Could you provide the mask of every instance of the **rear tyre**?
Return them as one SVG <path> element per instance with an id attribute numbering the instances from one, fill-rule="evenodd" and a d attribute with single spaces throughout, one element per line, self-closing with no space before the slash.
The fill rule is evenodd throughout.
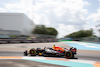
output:
<path id="1" fill-rule="evenodd" d="M 69 59 L 74 57 L 74 55 L 71 51 L 67 51 L 66 53 L 65 51 L 65 58 Z"/>
<path id="2" fill-rule="evenodd" d="M 36 50 L 35 49 L 31 49 L 29 52 L 31 56 L 36 56 Z"/>

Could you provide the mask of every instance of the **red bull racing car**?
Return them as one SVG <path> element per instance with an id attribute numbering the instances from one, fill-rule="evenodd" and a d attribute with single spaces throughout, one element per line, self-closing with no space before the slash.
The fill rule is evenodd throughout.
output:
<path id="1" fill-rule="evenodd" d="M 28 51 L 29 50 L 24 51 L 24 56 L 29 56 L 27 55 L 36 56 L 37 55 L 46 57 L 49 56 L 56 56 L 60 57 L 64 56 L 64 57 L 69 59 L 70 58 L 74 58 L 74 55 L 78 53 L 76 53 L 77 51 L 77 49 L 72 47 L 70 49 L 64 48 L 59 47 L 54 45 L 54 47 L 52 48 L 46 48 L 46 47 L 42 49 L 43 48 L 35 48 L 37 49 L 33 48 Z"/>

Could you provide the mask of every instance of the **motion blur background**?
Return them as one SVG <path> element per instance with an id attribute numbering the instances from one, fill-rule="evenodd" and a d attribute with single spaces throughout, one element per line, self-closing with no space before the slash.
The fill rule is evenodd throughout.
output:
<path id="1" fill-rule="evenodd" d="M 1 0 L 0 3 L 0 36 L 1 40 L 5 38 L 7 39 L 10 38 L 16 39 L 17 37 L 17 40 L 22 38 L 35 39 L 39 38 L 42 39 L 47 39 L 51 40 L 56 39 L 57 42 L 58 40 L 58 39 L 62 38 L 66 40 L 66 38 L 72 38 L 72 40 L 81 41 L 79 40 L 84 41 L 99 42 L 100 40 L 100 21 L 99 17 L 100 9 L 100 4 L 99 6 L 100 1 L 98 0 L 78 0 L 47 0 L 49 1 L 45 0 L 10 0 L 11 1 L 3 0 L 3 1 Z M 45 27 L 40 29 L 50 28 L 54 28 L 56 30 L 56 34 L 44 33 L 43 32 L 45 31 L 36 30 L 41 32 L 41 33 L 32 31 L 38 26 L 36 25 L 45 25 L 43 26 Z M 84 33 L 82 31 L 89 30 L 91 30 L 92 28 L 92 31 L 90 35 L 86 36 L 82 36 L 83 34 Z M 81 32 L 78 33 L 79 36 L 78 37 L 75 33 L 79 31 L 81 31 Z M 87 35 L 87 33 L 84 34 L 85 35 Z M 50 30 L 49 31 L 52 33 Z M 74 36 L 69 36 L 72 35 Z M 47 32 L 46 30 L 45 32 Z"/>

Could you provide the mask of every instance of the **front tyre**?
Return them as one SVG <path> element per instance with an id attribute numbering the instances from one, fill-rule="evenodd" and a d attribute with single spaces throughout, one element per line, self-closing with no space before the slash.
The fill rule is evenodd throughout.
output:
<path id="1" fill-rule="evenodd" d="M 31 56 L 36 56 L 36 50 L 35 49 L 31 49 L 29 52 Z"/>
<path id="2" fill-rule="evenodd" d="M 67 51 L 66 53 L 65 51 L 65 58 L 70 59 L 68 58 L 73 58 L 74 56 L 74 55 L 71 51 Z"/>

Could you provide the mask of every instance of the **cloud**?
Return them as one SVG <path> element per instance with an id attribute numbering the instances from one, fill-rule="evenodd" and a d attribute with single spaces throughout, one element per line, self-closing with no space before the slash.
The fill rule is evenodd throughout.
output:
<path id="1" fill-rule="evenodd" d="M 99 2 L 99 8 L 98 8 L 96 13 L 91 13 L 88 17 L 87 19 L 89 20 L 93 20 L 93 22 L 98 23 L 100 23 L 100 18 L 99 20 L 100 16 L 100 0 L 98 0 Z"/>
<path id="2" fill-rule="evenodd" d="M 59 33 L 58 37 L 63 37 L 73 32 L 75 32 L 79 30 L 75 25 L 71 25 L 59 24 L 58 28 L 59 26 L 59 28 L 56 29 L 59 30 L 60 30 Z"/>
<path id="3" fill-rule="evenodd" d="M 68 34 L 74 31 L 76 31 L 80 29 L 83 29 L 85 24 L 86 24 L 87 20 L 86 18 L 85 20 L 87 13 L 88 15 L 88 10 L 83 8 L 85 7 L 83 6 L 90 5 L 88 2 L 81 0 L 33 0 L 35 1 L 31 0 L 20 0 L 19 2 L 13 3 L 15 2 L 11 3 L 7 3 L 5 4 L 5 8 L 4 10 L 8 12 L 19 12 L 27 14 L 29 18 L 33 19 L 36 25 L 37 24 L 43 24 L 47 26 L 48 27 L 53 27 L 57 29 L 60 34 L 59 35 L 60 38 L 62 36 Z M 33 4 L 34 2 L 34 6 Z"/>
<path id="4" fill-rule="evenodd" d="M 6 12 L 7 10 L 3 8 L 0 8 L 0 12 Z"/>
<path id="5" fill-rule="evenodd" d="M 33 11 L 33 7 L 34 7 L 32 3 L 33 3 L 33 0 L 21 0 L 17 2 L 6 3 L 2 3 L 4 4 L 4 8 L 3 9 L 0 9 L 0 13 L 1 11 L 2 10 L 6 10 L 3 12 L 7 12 L 18 13 L 23 13 L 27 14 L 28 17 L 32 19 L 33 19 L 32 16 Z"/>
<path id="6" fill-rule="evenodd" d="M 98 23 L 100 23 L 100 8 L 99 10 L 98 8 L 97 13 L 93 13 L 89 15 L 87 19 L 89 20 L 93 20 L 93 22 Z"/>
<path id="7" fill-rule="evenodd" d="M 60 36 L 64 35 L 69 34 L 69 33 L 70 30 L 70 34 L 72 32 L 75 30 L 72 29 L 71 32 L 70 29 L 69 29 L 67 29 L 67 26 L 70 28 L 70 27 L 69 27 L 70 25 L 74 26 L 72 27 L 71 28 L 75 28 L 77 30 L 82 29 L 85 27 L 82 25 L 85 25 L 87 21 L 86 18 L 85 20 L 87 13 L 88 15 L 88 10 L 82 8 L 87 5 L 91 5 L 87 2 L 82 1 L 84 0 L 37 0 L 36 4 L 35 5 L 35 10 L 36 14 L 35 15 L 35 19 L 34 19 L 37 24 L 44 24 L 48 26 L 50 26 L 54 27 L 58 30 L 60 34 L 59 36 Z M 45 24 L 45 21 L 46 20 L 47 20 L 48 18 L 48 22 L 46 21 L 47 23 L 49 24 Z M 66 31 L 65 31 L 66 29 L 68 30 Z M 61 24 L 63 25 L 58 25 Z M 65 27 L 64 29 L 62 28 Z M 39 19 L 40 18 L 42 19 Z"/>
<path id="8" fill-rule="evenodd" d="M 100 29 L 100 27 L 96 27 L 99 23 L 100 25 L 100 0 L 98 0 L 99 2 L 99 8 L 95 11 L 98 11 L 96 13 L 92 13 L 87 17 L 88 18 L 86 19 L 91 21 L 87 23 L 88 27 L 89 27 L 93 28 L 95 35 L 100 36 L 99 31 L 98 33 L 98 29 Z M 91 26 L 90 27 L 90 25 L 91 25 Z"/>

